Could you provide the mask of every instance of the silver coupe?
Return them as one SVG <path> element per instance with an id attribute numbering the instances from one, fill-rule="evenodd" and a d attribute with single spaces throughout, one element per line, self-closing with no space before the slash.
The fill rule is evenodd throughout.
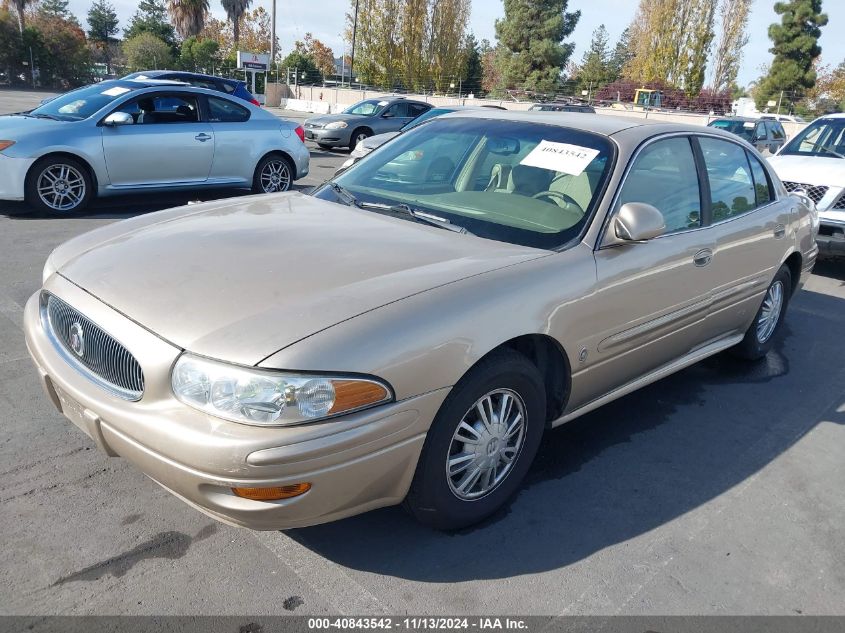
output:
<path id="1" fill-rule="evenodd" d="M 31 111 L 0 117 L 0 199 L 24 200 L 40 211 L 63 214 L 81 211 L 95 197 L 142 191 L 165 191 L 214 187 L 249 188 L 258 193 L 287 191 L 295 180 L 309 174 L 309 152 L 305 146 L 303 129 L 294 122 L 281 119 L 237 98 L 177 82 L 158 80 L 120 80 L 103 82 L 66 93 Z"/>

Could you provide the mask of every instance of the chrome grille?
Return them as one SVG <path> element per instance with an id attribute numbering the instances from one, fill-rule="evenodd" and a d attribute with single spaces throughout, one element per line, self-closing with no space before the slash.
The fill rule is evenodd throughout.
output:
<path id="1" fill-rule="evenodd" d="M 144 377 L 141 367 L 134 357 L 125 347 L 79 311 L 52 295 L 45 293 L 42 298 L 42 317 L 45 329 L 51 337 L 54 344 L 68 362 L 84 375 L 100 386 L 120 397 L 129 400 L 139 400 L 144 390 Z"/>
<path id="2" fill-rule="evenodd" d="M 794 182 L 784 181 L 783 183 L 787 190 L 787 191 L 792 192 L 800 188 L 804 190 L 809 198 L 818 204 L 827 192 L 829 187 L 825 186 L 813 186 L 809 184 L 798 183 Z"/>
<path id="3" fill-rule="evenodd" d="M 843 192 L 843 193 L 832 207 L 833 209 L 840 210 L 845 210 L 845 192 Z"/>

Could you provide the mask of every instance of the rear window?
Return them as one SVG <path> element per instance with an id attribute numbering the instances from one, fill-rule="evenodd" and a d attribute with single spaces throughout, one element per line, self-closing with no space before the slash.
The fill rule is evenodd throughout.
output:
<path id="1" fill-rule="evenodd" d="M 754 121 L 723 120 L 716 120 L 710 123 L 709 126 L 715 128 L 725 130 L 750 141 L 752 139 L 756 124 Z"/>
<path id="2" fill-rule="evenodd" d="M 209 122 L 246 122 L 250 117 L 250 111 L 226 99 L 222 99 L 214 97 L 208 97 L 209 113 Z"/>
<path id="3" fill-rule="evenodd" d="M 233 84 L 226 82 L 222 82 L 222 87 L 225 92 L 229 94 L 233 94 L 236 90 L 238 85 L 237 84 Z"/>

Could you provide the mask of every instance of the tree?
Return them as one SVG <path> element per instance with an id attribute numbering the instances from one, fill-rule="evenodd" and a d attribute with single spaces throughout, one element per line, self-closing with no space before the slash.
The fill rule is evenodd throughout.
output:
<path id="1" fill-rule="evenodd" d="M 463 62 L 461 73 L 461 77 L 463 84 L 463 91 L 467 93 L 478 93 L 482 91 L 483 70 L 481 46 L 473 33 L 468 33 L 464 39 L 462 56 Z"/>
<path id="2" fill-rule="evenodd" d="M 19 30 L 19 23 L 16 15 L 12 14 L 6 6 L 0 4 L 0 70 L 10 78 L 16 77 L 20 72 L 20 63 L 24 56 L 22 34 Z"/>
<path id="3" fill-rule="evenodd" d="M 496 35 L 504 51 L 495 61 L 502 64 L 502 80 L 505 88 L 516 88 L 541 92 L 553 92 L 557 89 L 560 75 L 574 49 L 574 44 L 563 42 L 572 33 L 580 17 L 580 11 L 567 13 L 568 0 L 504 0 L 504 18 L 495 22 Z"/>
<path id="4" fill-rule="evenodd" d="M 775 12 L 782 16 L 780 24 L 772 24 L 769 28 L 769 37 L 773 44 L 769 50 L 774 56 L 767 75 L 762 79 L 755 92 L 755 98 L 758 108 L 763 109 L 769 100 L 780 100 L 781 93 L 794 101 L 803 97 L 807 90 L 813 88 L 817 77 L 813 62 L 821 55 L 821 49 L 818 43 L 822 27 L 828 23 L 828 16 L 821 12 L 821 0 L 790 0 L 775 3 Z"/>
<path id="5" fill-rule="evenodd" d="M 470 14 L 470 0 L 434 0 L 430 5 L 430 27 L 428 60 L 430 76 L 436 90 L 442 92 L 448 90 L 460 72 L 462 44 Z"/>
<path id="6" fill-rule="evenodd" d="M 25 33 L 27 46 L 31 46 L 36 67 L 39 72 L 39 80 L 41 84 L 64 90 L 89 82 L 91 59 L 84 32 L 74 17 L 64 18 L 52 13 L 39 11 L 30 17 Z"/>
<path id="7" fill-rule="evenodd" d="M 131 19 L 128 26 L 124 31 L 124 39 L 129 40 L 143 33 L 148 33 L 167 44 L 171 50 L 171 55 L 177 55 L 179 48 L 174 27 L 170 22 L 164 0 L 140 0 L 137 11 Z"/>
<path id="8" fill-rule="evenodd" d="M 178 33 L 184 39 L 198 35 L 203 29 L 206 14 L 209 10 L 209 0 L 169 0 L 168 10 Z"/>
<path id="9" fill-rule="evenodd" d="M 12 4 L 15 8 L 16 12 L 20 36 L 23 36 L 25 25 L 25 12 L 27 5 L 33 2 L 33 0 L 11 0 Z"/>
<path id="10" fill-rule="evenodd" d="M 239 26 L 241 18 L 248 9 L 253 0 L 221 0 L 221 4 L 226 12 L 228 18 L 233 26 L 233 44 L 235 49 L 238 49 L 240 34 Z"/>
<path id="11" fill-rule="evenodd" d="M 70 11 L 68 7 L 70 0 L 42 0 L 38 6 L 38 13 L 43 16 L 60 18 L 78 24 L 76 17 Z"/>
<path id="12" fill-rule="evenodd" d="M 200 39 L 196 37 L 190 37 L 183 42 L 181 47 L 180 64 L 184 69 L 194 71 L 201 71 L 213 73 L 215 64 L 219 64 L 220 43 L 213 39 Z"/>
<path id="13" fill-rule="evenodd" d="M 149 32 L 142 32 L 124 41 L 122 46 L 127 63 L 132 71 L 136 71 L 148 69 L 166 68 L 172 65 L 172 54 L 170 46 L 165 42 Z"/>
<path id="14" fill-rule="evenodd" d="M 680 84 L 688 96 L 692 97 L 701 93 L 704 82 L 707 61 L 714 34 L 713 26 L 716 6 L 716 0 L 687 0 L 694 6 L 687 31 L 687 42 L 680 56 Z"/>
<path id="15" fill-rule="evenodd" d="M 335 71 L 334 54 L 332 49 L 319 40 L 313 37 L 312 33 L 307 32 L 302 41 L 296 41 L 294 47 L 294 51 L 310 59 L 315 71 L 319 72 L 323 76 L 334 75 Z"/>
<path id="16" fill-rule="evenodd" d="M 605 25 L 601 24 L 593 33 L 590 46 L 584 53 L 578 75 L 579 83 L 582 89 L 592 90 L 609 81 L 610 69 L 610 52 L 608 47 L 609 37 Z"/>
<path id="17" fill-rule="evenodd" d="M 107 67 L 107 73 L 111 74 L 111 63 L 112 59 L 111 44 L 117 41 L 114 36 L 118 33 L 119 22 L 113 5 L 107 0 L 95 0 L 89 10 L 87 19 L 89 27 L 88 34 L 89 41 L 102 51 Z"/>
<path id="18" fill-rule="evenodd" d="M 620 79 L 623 75 L 625 69 L 632 59 L 634 54 L 632 48 L 632 43 L 630 39 L 630 28 L 625 28 L 619 38 L 615 45 L 608 64 L 608 81 L 612 82 Z"/>
<path id="19" fill-rule="evenodd" d="M 747 28 L 752 0 L 722 0 L 719 7 L 719 36 L 713 58 L 713 77 L 710 85 L 713 90 L 718 91 L 729 89 L 735 83 L 742 57 L 742 53 L 749 40 Z"/>

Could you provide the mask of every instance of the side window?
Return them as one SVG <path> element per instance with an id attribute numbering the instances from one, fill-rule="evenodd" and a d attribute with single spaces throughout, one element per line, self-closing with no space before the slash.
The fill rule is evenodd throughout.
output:
<path id="1" fill-rule="evenodd" d="M 674 233 L 701 226 L 701 206 L 698 176 L 694 158 L 689 139 L 685 137 L 676 137 L 654 142 L 644 148 L 635 160 L 622 188 L 617 206 L 630 202 L 647 203 L 657 208 L 663 214 L 666 225 L 666 233 Z"/>
<path id="2" fill-rule="evenodd" d="M 699 139 L 709 180 L 711 193 L 712 219 L 714 223 L 737 216 L 754 209 L 757 205 L 753 180 L 745 150 L 739 146 L 730 142 L 701 136 Z"/>
<path id="3" fill-rule="evenodd" d="M 194 123 L 199 121 L 199 110 L 196 96 L 185 94 L 154 94 L 140 97 L 125 104 L 118 111 L 132 114 L 136 124 L 165 124 Z"/>
<path id="4" fill-rule="evenodd" d="M 428 111 L 429 108 L 425 106 L 417 104 L 408 104 L 409 115 L 407 115 L 415 118 L 420 115 Z"/>
<path id="5" fill-rule="evenodd" d="M 767 130 L 766 123 L 761 121 L 756 125 L 755 130 L 753 136 L 753 140 L 766 140 L 768 135 L 767 134 Z"/>
<path id="6" fill-rule="evenodd" d="M 209 96 L 207 99 L 209 108 L 209 122 L 246 122 L 250 117 L 250 111 L 228 100 Z"/>
<path id="7" fill-rule="evenodd" d="M 781 140 L 785 138 L 785 132 L 780 122 L 774 122 L 771 126 L 772 137 L 777 140 Z"/>
<path id="8" fill-rule="evenodd" d="M 407 104 L 403 103 L 398 103 L 389 107 L 384 113 L 395 118 L 405 117 L 409 116 L 408 113 L 408 108 Z"/>
<path id="9" fill-rule="evenodd" d="M 764 167 L 757 158 L 749 153 L 747 153 L 747 158 L 750 164 L 753 178 L 756 197 L 756 206 L 762 206 L 771 202 L 774 198 L 772 191 L 771 185 Z"/>
<path id="10" fill-rule="evenodd" d="M 212 81 L 205 80 L 199 79 L 192 79 L 188 82 L 192 85 L 196 87 L 203 88 L 211 90 L 217 90 L 217 85 Z"/>

